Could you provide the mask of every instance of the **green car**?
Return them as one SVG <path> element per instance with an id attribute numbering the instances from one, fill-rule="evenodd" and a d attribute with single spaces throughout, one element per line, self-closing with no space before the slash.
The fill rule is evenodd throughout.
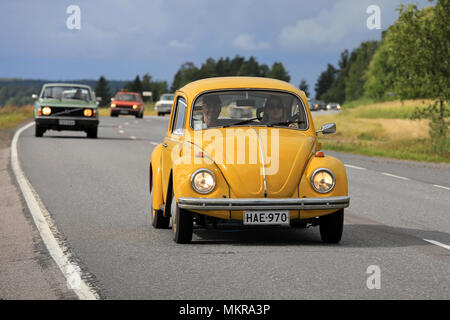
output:
<path id="1" fill-rule="evenodd" d="M 44 84 L 39 97 L 34 94 L 32 98 L 36 99 L 34 108 L 35 126 L 35 137 L 42 137 L 46 130 L 55 130 L 60 131 L 64 130 L 79 131 L 85 131 L 88 138 L 97 138 L 99 121 L 97 103 L 95 95 L 89 86 L 77 84 L 54 83 Z"/>

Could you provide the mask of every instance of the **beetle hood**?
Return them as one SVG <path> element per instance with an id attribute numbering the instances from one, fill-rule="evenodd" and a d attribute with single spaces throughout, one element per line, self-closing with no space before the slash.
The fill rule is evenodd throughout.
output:
<path id="1" fill-rule="evenodd" d="M 312 153 L 314 144 L 314 138 L 297 130 L 280 128 L 254 127 L 234 127 L 203 130 L 195 132 L 193 137 L 189 138 L 191 142 L 202 150 L 204 155 L 212 159 L 221 171 L 230 187 L 231 197 L 264 197 L 265 191 L 267 197 L 292 197 L 296 191 L 306 164 Z"/>

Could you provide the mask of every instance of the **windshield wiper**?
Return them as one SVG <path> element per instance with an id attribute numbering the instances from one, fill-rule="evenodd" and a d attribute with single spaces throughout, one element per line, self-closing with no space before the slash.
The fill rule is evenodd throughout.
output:
<path id="1" fill-rule="evenodd" d="M 223 126 L 223 128 L 229 127 L 232 126 L 246 124 L 255 120 L 260 120 L 263 118 L 261 117 L 256 117 L 248 119 L 247 119 L 233 123 Z"/>

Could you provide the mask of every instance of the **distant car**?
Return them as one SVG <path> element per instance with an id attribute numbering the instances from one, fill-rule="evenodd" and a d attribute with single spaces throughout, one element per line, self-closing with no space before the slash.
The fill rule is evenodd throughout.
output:
<path id="1" fill-rule="evenodd" d="M 173 93 L 166 93 L 161 96 L 159 101 L 156 104 L 157 116 L 162 116 L 166 114 L 170 114 L 171 112 L 172 107 L 173 103 L 174 95 Z"/>
<path id="2" fill-rule="evenodd" d="M 340 110 L 341 108 L 340 104 L 335 102 L 331 102 L 327 104 L 326 108 L 327 110 L 331 110 L 335 109 L 336 110 Z"/>
<path id="3" fill-rule="evenodd" d="M 311 111 L 315 111 L 326 110 L 326 104 L 324 101 L 320 100 L 312 99 L 308 99 L 308 104 L 310 108 Z"/>
<path id="4" fill-rule="evenodd" d="M 88 138 L 97 138 L 99 122 L 95 95 L 89 86 L 78 84 L 52 83 L 44 84 L 39 96 L 33 95 L 36 100 L 34 106 L 35 128 L 35 137 L 42 137 L 46 130 L 55 130 L 60 131 L 64 130 L 77 131 L 85 131 Z"/>
<path id="5" fill-rule="evenodd" d="M 139 93 L 131 92 L 121 91 L 116 93 L 116 94 L 112 100 L 110 106 L 110 113 L 111 117 L 116 117 L 120 115 L 120 114 L 125 115 L 133 115 L 137 118 L 143 118 L 144 112 L 144 103 L 142 97 Z"/>

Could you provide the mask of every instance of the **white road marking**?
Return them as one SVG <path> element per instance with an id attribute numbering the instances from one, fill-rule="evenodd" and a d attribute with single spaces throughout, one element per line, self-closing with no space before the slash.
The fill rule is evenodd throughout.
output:
<path id="1" fill-rule="evenodd" d="M 366 170 L 368 169 L 352 165 L 346 164 L 344 164 L 345 167 L 361 170 Z"/>
<path id="2" fill-rule="evenodd" d="M 157 146 L 158 145 L 160 144 L 152 141 L 150 143 Z"/>
<path id="3" fill-rule="evenodd" d="M 17 145 L 20 134 L 25 130 L 34 125 L 34 121 L 22 127 L 15 132 L 11 145 L 11 163 L 12 169 L 20 189 L 38 230 L 50 254 L 67 280 L 67 284 L 73 280 L 74 270 L 81 276 L 77 281 L 77 286 L 71 288 L 81 300 L 97 300 L 99 297 L 97 293 L 84 282 L 81 269 L 77 264 L 72 262 L 64 245 L 58 242 L 53 234 L 52 229 L 56 230 L 56 227 L 48 212 L 34 189 L 26 177 L 20 166 L 17 149 Z"/>
<path id="4" fill-rule="evenodd" d="M 392 177 L 404 180 L 408 180 L 408 181 L 411 179 L 404 177 L 395 175 L 387 173 L 381 172 L 382 175 L 383 173 L 383 175 Z"/>
<path id="5" fill-rule="evenodd" d="M 136 137 L 134 136 L 130 136 L 130 139 L 135 140 L 136 140 Z"/>
<path id="6" fill-rule="evenodd" d="M 448 187 L 438 185 L 434 184 L 433 186 L 440 188 L 447 189 L 445 190 L 450 190 L 450 188 Z"/>
<path id="7" fill-rule="evenodd" d="M 119 130 L 119 132 L 120 134 L 124 134 L 124 130 Z"/>
<path id="8" fill-rule="evenodd" d="M 450 246 L 439 242 L 437 241 L 425 239 L 422 239 L 425 241 L 433 244 L 444 248 L 448 250 L 450 250 Z"/>

